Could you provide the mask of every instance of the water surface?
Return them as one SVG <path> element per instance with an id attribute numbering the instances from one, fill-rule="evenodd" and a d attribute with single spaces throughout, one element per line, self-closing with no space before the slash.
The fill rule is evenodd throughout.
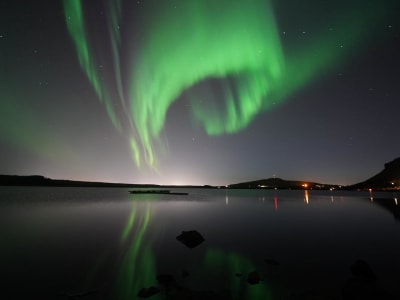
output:
<path id="1" fill-rule="evenodd" d="M 2 272 L 3 294 L 13 298 L 65 299 L 69 295 L 80 296 L 84 299 L 136 299 L 139 291 L 142 287 L 159 286 L 155 277 L 160 274 L 172 274 L 179 285 L 191 291 L 216 291 L 229 290 L 233 299 L 299 299 L 313 296 L 325 299 L 341 299 L 341 286 L 351 275 L 349 266 L 358 259 L 364 259 L 376 273 L 379 286 L 393 294 L 399 294 L 400 264 L 400 225 L 397 212 L 397 195 L 392 193 L 376 193 L 329 191 L 247 190 L 188 189 L 189 196 L 169 195 L 131 195 L 125 188 L 60 188 L 38 187 L 0 187 L 1 248 L 0 253 Z M 198 230 L 206 240 L 191 250 L 175 239 L 185 230 Z M 258 285 L 248 285 L 246 275 L 256 270 L 262 280 Z M 163 292 L 149 299 L 165 299 Z"/>

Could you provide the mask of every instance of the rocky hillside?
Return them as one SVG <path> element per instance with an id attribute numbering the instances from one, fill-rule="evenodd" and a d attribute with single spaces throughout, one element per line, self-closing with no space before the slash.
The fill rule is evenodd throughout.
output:
<path id="1" fill-rule="evenodd" d="M 349 187 L 352 189 L 376 189 L 385 190 L 396 189 L 400 189 L 400 157 L 390 162 L 386 163 L 383 170 L 377 174 L 370 178 L 364 181 L 351 186 Z"/>

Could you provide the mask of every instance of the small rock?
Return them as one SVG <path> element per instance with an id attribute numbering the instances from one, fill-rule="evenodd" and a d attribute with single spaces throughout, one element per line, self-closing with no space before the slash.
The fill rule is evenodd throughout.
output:
<path id="1" fill-rule="evenodd" d="M 260 277 L 257 271 L 252 271 L 254 272 L 250 272 L 247 277 L 247 282 L 251 285 L 258 284 L 260 281 Z"/>
<path id="2" fill-rule="evenodd" d="M 177 236 L 176 239 L 181 242 L 185 245 L 190 248 L 193 248 L 197 246 L 203 242 L 205 240 L 204 239 L 201 234 L 194 230 L 190 230 L 192 231 L 183 231 L 181 235 Z"/>

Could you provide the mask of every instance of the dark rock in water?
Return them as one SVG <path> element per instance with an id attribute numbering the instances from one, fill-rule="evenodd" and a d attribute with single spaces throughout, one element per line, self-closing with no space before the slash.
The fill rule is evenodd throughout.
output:
<path id="1" fill-rule="evenodd" d="M 181 235 L 177 236 L 176 238 L 185 245 L 190 248 L 193 248 L 197 246 L 203 242 L 205 240 L 204 239 L 201 234 L 194 230 L 190 230 L 192 231 L 183 231 Z"/>
<path id="2" fill-rule="evenodd" d="M 278 260 L 271 259 L 264 259 L 264 262 L 270 265 L 274 265 L 277 266 L 281 264 L 277 261 Z"/>
<path id="3" fill-rule="evenodd" d="M 260 282 L 260 277 L 258 272 L 256 271 L 252 271 L 254 272 L 250 272 L 247 277 L 247 282 L 252 285 L 257 284 Z"/>
<path id="4" fill-rule="evenodd" d="M 161 291 L 157 288 L 152 286 L 148 288 L 143 288 L 139 291 L 138 296 L 138 297 L 143 298 L 148 298 L 155 295 L 156 294 L 157 294 Z"/>
<path id="5" fill-rule="evenodd" d="M 342 299 L 345 300 L 361 299 L 366 300 L 393 300 L 398 299 L 386 291 L 380 286 L 376 282 L 376 277 L 374 272 L 366 262 L 362 260 L 358 260 L 351 265 L 350 270 L 353 276 L 343 284 L 342 289 Z"/>
<path id="6" fill-rule="evenodd" d="M 350 268 L 351 271 L 354 277 L 362 281 L 367 282 L 373 282 L 377 279 L 373 271 L 370 267 L 365 261 L 361 260 L 358 260 L 352 264 Z"/>

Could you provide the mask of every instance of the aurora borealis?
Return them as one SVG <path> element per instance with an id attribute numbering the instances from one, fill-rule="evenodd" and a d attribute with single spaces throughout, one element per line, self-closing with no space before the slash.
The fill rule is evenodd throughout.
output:
<path id="1" fill-rule="evenodd" d="M 2 66 L 0 140 L 3 152 L 1 173 L 24 174 L 41 174 L 55 178 L 128 182 L 149 182 L 171 184 L 224 184 L 269 177 L 276 173 L 285 178 L 295 178 L 343 184 L 348 184 L 364 179 L 379 169 L 382 163 L 398 156 L 400 143 L 391 138 L 398 103 L 399 47 L 399 24 L 395 16 L 396 1 L 337 1 L 333 3 L 311 0 L 301 5 L 293 1 L 136 1 L 102 1 L 94 3 L 76 0 L 65 0 L 59 3 L 44 1 L 34 5 L 7 4 L 0 34 L 1 51 L 5 58 Z"/>

